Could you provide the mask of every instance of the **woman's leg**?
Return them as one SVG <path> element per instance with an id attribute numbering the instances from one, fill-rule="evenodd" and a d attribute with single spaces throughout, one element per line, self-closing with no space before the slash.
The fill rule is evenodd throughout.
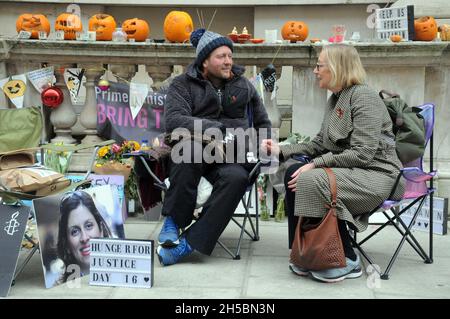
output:
<path id="1" fill-rule="evenodd" d="M 291 175 L 299 168 L 305 164 L 303 163 L 295 163 L 287 168 L 284 179 L 285 188 L 286 192 L 285 199 L 285 208 L 288 214 L 288 248 L 291 249 L 292 244 L 295 233 L 295 231 L 298 221 L 299 217 L 294 215 L 295 211 L 294 212 L 295 204 L 295 193 L 290 190 L 287 186 L 288 182 L 292 179 Z"/>
<path id="2" fill-rule="evenodd" d="M 346 257 L 352 259 L 350 260 L 356 261 L 357 257 L 353 249 L 351 241 L 350 235 L 347 228 L 346 221 L 342 220 L 338 220 L 338 226 L 344 250 L 345 255 Z"/>

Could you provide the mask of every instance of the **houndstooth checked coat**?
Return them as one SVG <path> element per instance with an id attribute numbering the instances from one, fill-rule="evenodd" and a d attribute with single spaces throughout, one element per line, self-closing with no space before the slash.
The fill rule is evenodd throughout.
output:
<path id="1" fill-rule="evenodd" d="M 392 123 L 384 103 L 374 91 L 365 85 L 355 85 L 330 96 L 320 131 L 314 139 L 307 143 L 281 146 L 281 153 L 285 159 L 294 154 L 304 154 L 310 156 L 316 168 L 301 174 L 297 181 L 297 189 L 295 199 L 295 215 L 313 217 L 323 217 L 326 212 L 325 203 L 330 201 L 330 189 L 327 175 L 321 167 L 329 167 L 333 169 L 337 180 L 337 214 L 339 219 L 345 220 L 355 225 L 358 231 L 366 230 L 368 223 L 368 214 L 364 214 L 379 206 L 389 195 L 401 168 L 401 164 L 396 154 Z M 404 181 L 401 182 L 394 195 L 394 199 L 400 199 L 404 191 Z"/>

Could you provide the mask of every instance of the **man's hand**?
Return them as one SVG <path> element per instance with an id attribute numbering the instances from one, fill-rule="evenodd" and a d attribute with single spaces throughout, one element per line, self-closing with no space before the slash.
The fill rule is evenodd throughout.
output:
<path id="1" fill-rule="evenodd" d="M 304 165 L 298 169 L 291 175 L 292 179 L 288 182 L 288 187 L 292 192 L 296 192 L 297 181 L 300 175 L 305 172 L 315 168 L 315 167 L 314 163 L 309 163 Z"/>
<path id="2" fill-rule="evenodd" d="M 264 139 L 261 143 L 260 147 L 261 151 L 262 152 L 267 154 L 268 155 L 279 155 L 280 151 L 280 147 L 279 147 L 278 143 L 277 143 L 270 139 Z"/>

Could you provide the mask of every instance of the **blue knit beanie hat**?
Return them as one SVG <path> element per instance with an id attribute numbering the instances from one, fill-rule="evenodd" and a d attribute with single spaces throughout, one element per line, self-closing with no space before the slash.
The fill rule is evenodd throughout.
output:
<path id="1" fill-rule="evenodd" d="M 207 31 L 204 29 L 197 29 L 191 33 L 190 40 L 192 44 L 196 49 L 196 53 L 197 57 L 195 61 L 196 64 L 201 67 L 203 62 L 213 50 L 224 45 L 229 47 L 233 52 L 233 44 L 231 40 L 227 37 L 225 37 L 215 32 Z"/>

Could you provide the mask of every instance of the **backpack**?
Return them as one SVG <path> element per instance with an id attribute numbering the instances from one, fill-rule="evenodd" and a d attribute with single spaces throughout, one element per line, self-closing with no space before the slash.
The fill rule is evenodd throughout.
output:
<path id="1" fill-rule="evenodd" d="M 421 109 L 416 107 L 409 107 L 406 102 L 397 95 L 383 90 L 379 94 L 386 106 L 393 124 L 393 132 L 395 136 L 396 148 L 396 152 L 400 160 L 403 164 L 411 162 L 423 156 L 426 144 L 425 135 L 425 123 L 423 117 L 419 113 Z M 383 94 L 387 95 L 389 97 L 385 97 Z"/>

